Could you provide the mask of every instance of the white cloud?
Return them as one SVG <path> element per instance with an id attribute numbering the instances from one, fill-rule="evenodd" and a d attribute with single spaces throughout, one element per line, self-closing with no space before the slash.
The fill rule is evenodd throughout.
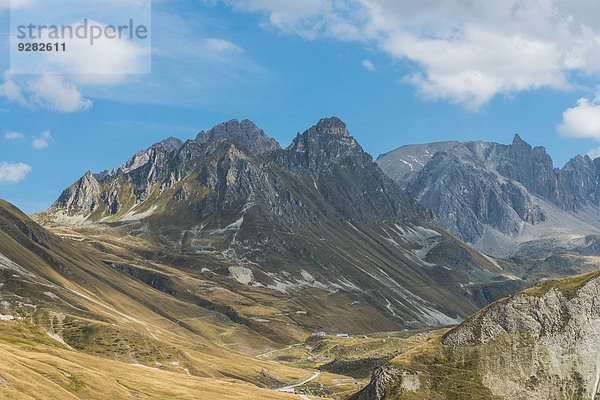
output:
<path id="1" fill-rule="evenodd" d="M 50 61 L 56 64 L 56 68 L 63 73 L 74 75 L 74 81 L 79 84 L 110 85 L 119 84 L 129 79 L 131 75 L 150 73 L 151 68 L 149 56 L 151 49 L 126 39 L 109 39 L 102 37 L 91 46 L 84 40 L 67 40 L 68 51 L 64 54 L 50 53 L 55 57 Z M 101 26 L 105 29 L 106 25 L 93 21 L 89 22 Z M 82 24 L 74 24 L 75 28 Z"/>
<path id="2" fill-rule="evenodd" d="M 255 12 L 268 12 L 268 23 L 277 28 L 289 32 L 293 31 L 307 38 L 314 38 L 319 32 L 319 28 L 327 25 L 325 19 L 332 17 L 332 9 L 331 0 L 288 0 L 284 1 L 278 0 L 226 0 L 224 1 L 237 9 Z"/>
<path id="3" fill-rule="evenodd" d="M 9 9 L 10 8 L 16 9 L 30 6 L 34 4 L 36 0 L 0 0 L 0 15 L 4 11 Z"/>
<path id="4" fill-rule="evenodd" d="M 78 88 L 72 83 L 65 81 L 64 77 L 57 75 L 43 74 L 38 80 L 32 81 L 27 84 L 27 89 L 30 93 L 30 101 L 34 104 L 36 104 L 43 108 L 64 112 L 71 112 L 80 111 L 88 109 L 92 106 L 91 100 L 84 98 Z"/>
<path id="5" fill-rule="evenodd" d="M 404 82 L 412 83 L 425 98 L 448 100 L 476 110 L 498 95 L 505 95 L 542 88 L 568 89 L 571 84 L 569 77 L 571 72 L 600 73 L 600 16 L 589 1 L 557 0 L 512 0 L 486 1 L 450 0 L 442 2 L 435 0 L 292 0 L 283 2 L 276 0 L 223 0 L 235 9 L 262 13 L 267 17 L 262 24 L 310 39 L 323 36 L 345 41 L 353 41 L 376 47 L 393 58 L 412 62 L 417 71 L 402 78 Z"/>
<path id="6" fill-rule="evenodd" d="M 586 155 L 588 155 L 590 158 L 595 159 L 599 157 L 600 157 L 600 147 L 596 148 L 595 148 L 589 151 Z"/>
<path id="7" fill-rule="evenodd" d="M 0 98 L 4 97 L 9 101 L 18 103 L 22 105 L 28 104 L 21 88 L 18 84 L 13 81 L 8 70 L 4 74 L 4 83 L 0 84 Z"/>
<path id="8" fill-rule="evenodd" d="M 50 133 L 50 131 L 45 131 L 41 133 L 40 134 L 40 135 L 34 137 L 32 144 L 32 146 L 36 149 L 40 150 L 45 148 L 49 146 L 49 144 L 53 142 L 54 140 Z"/>
<path id="9" fill-rule="evenodd" d="M 581 98 L 577 101 L 577 105 L 564 111 L 562 115 L 562 121 L 557 128 L 557 132 L 566 137 L 583 138 L 592 138 L 600 141 L 600 97 L 596 95 L 595 99 Z"/>
<path id="10" fill-rule="evenodd" d="M 3 136 L 5 139 L 10 140 L 19 140 L 24 138 L 24 136 L 22 133 L 14 132 L 6 132 Z"/>
<path id="11" fill-rule="evenodd" d="M 67 52 L 41 52 L 34 55 L 34 61 L 23 58 L 11 60 L 11 70 L 24 74 L 39 75 L 39 78 L 27 80 L 22 75 L 18 80 L 5 71 L 4 82 L 0 84 L 0 98 L 31 108 L 41 108 L 63 112 L 75 112 L 89 109 L 93 102 L 82 95 L 81 88 L 93 86 L 102 87 L 126 83 L 134 76 L 149 73 L 151 68 L 149 55 L 151 51 L 150 47 L 124 39 L 110 39 L 103 37 L 95 40 L 92 47 L 87 40 L 65 38 Z M 106 27 L 106 25 L 89 19 L 87 24 Z M 83 23 L 74 23 L 72 29 L 76 29 Z M 34 0 L 26 1 L 22 0 L 23 6 Z M 42 66 L 43 71 L 34 66 Z"/>
<path id="12" fill-rule="evenodd" d="M 218 38 L 206 38 L 204 40 L 209 50 L 214 51 L 219 53 L 226 52 L 237 52 L 242 51 L 242 48 L 231 42 L 227 40 Z"/>
<path id="13" fill-rule="evenodd" d="M 375 65 L 370 60 L 366 59 L 362 61 L 362 65 L 367 69 L 371 71 L 375 71 Z"/>
<path id="14" fill-rule="evenodd" d="M 32 168 L 28 165 L 23 163 L 16 163 L 12 164 L 4 161 L 0 163 L 0 184 L 5 183 L 17 183 L 25 179 L 26 175 L 31 172 Z"/>
<path id="15" fill-rule="evenodd" d="M 63 112 L 67 113 L 86 110 L 92 106 L 92 101 L 83 97 L 78 87 L 72 83 L 65 80 L 65 76 L 46 74 L 42 75 L 35 80 L 18 82 L 15 82 L 10 74 L 6 71 L 5 76 L 5 82 L 0 85 L 0 98 L 3 97 L 10 102 L 14 102 L 33 109 L 37 108 L 41 108 Z"/>
<path id="16" fill-rule="evenodd" d="M 137 43 L 126 38 L 109 38 L 103 36 L 94 40 L 93 45 L 90 45 L 90 39 L 68 38 L 64 39 L 66 51 L 41 52 L 33 55 L 35 62 L 19 54 L 11 60 L 12 71 L 25 74 L 68 75 L 73 83 L 80 85 L 111 85 L 120 84 L 130 79 L 130 75 L 139 75 L 151 72 L 150 45 L 145 43 Z M 106 30 L 108 25 L 92 20 L 88 20 L 86 24 Z M 83 26 L 82 22 L 69 24 L 76 30 Z M 44 31 L 45 38 L 49 36 L 49 31 Z"/>

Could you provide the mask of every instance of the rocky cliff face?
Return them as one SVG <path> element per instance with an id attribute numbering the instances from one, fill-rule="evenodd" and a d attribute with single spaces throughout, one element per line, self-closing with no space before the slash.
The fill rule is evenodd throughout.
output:
<path id="1" fill-rule="evenodd" d="M 452 153 L 438 152 L 432 158 L 408 184 L 406 190 L 417 195 L 418 201 L 435 209 L 441 225 L 468 242 L 474 243 L 485 234 L 488 225 L 511 236 L 520 233 L 523 223 L 536 224 L 545 220 L 545 216 L 533 197 L 520 183 L 510 180 L 500 180 L 496 174 L 471 163 L 462 163 L 458 157 Z"/>
<path id="2" fill-rule="evenodd" d="M 550 157 L 543 147 L 532 147 L 516 135 L 511 145 L 481 142 L 446 142 L 405 146 L 379 157 L 377 161 L 383 170 L 423 204 L 434 211 L 443 227 L 478 248 L 496 255 L 507 255 L 512 253 L 520 242 L 560 234 L 577 234 L 598 233 L 600 214 L 599 190 L 600 160 L 592 160 L 588 157 L 577 156 L 560 169 L 554 168 Z"/>
<path id="3" fill-rule="evenodd" d="M 131 235 L 143 235 L 165 251 L 161 254 L 174 252 L 185 268 L 195 268 L 199 265 L 248 285 L 263 286 L 283 292 L 316 287 L 329 293 L 353 293 L 361 296 L 357 304 L 368 304 L 373 315 L 382 315 L 400 326 L 435 326 L 455 323 L 488 302 L 473 294 L 502 281 L 498 289 L 488 290 L 499 296 L 508 294 L 522 283 L 510 278 L 499 266 L 438 228 L 432 213 L 385 175 L 349 133 L 345 124 L 337 118 L 326 118 L 297 136 L 287 149 L 282 149 L 249 121 L 224 123 L 179 146 L 155 145 L 113 172 L 86 176 L 66 191 L 48 212 L 38 216 L 38 220 L 53 224 L 110 224 L 127 227 Z"/>
<path id="4" fill-rule="evenodd" d="M 486 398 L 509 399 L 595 399 L 600 392 L 600 307 L 596 300 L 600 294 L 600 271 L 589 274 L 547 283 L 490 305 L 444 335 L 439 342 L 422 346 L 411 356 L 400 357 L 374 375 L 370 387 L 361 393 L 359 399 L 408 398 L 438 399 L 451 398 L 458 391 L 465 398 L 474 398 L 486 392 Z M 458 385 L 451 370 L 461 371 L 463 381 Z"/>
<path id="5" fill-rule="evenodd" d="M 99 182 L 89 170 L 82 178 L 65 190 L 57 200 L 53 206 L 57 208 L 76 210 L 82 212 L 92 212 L 98 208 L 100 204 L 101 191 Z"/>
<path id="6" fill-rule="evenodd" d="M 312 179 L 313 183 L 329 204 L 342 214 L 344 219 L 376 225 L 382 222 L 400 221 L 415 219 L 425 222 L 432 222 L 434 217 L 432 213 L 414 200 L 411 196 L 399 188 L 373 161 L 371 156 L 365 152 L 355 139 L 351 137 L 345 124 L 336 117 L 322 120 L 316 125 L 296 137 L 286 150 L 273 153 L 271 157 L 274 163 L 302 179 Z"/>
<path id="7" fill-rule="evenodd" d="M 216 126 L 206 132 L 202 131 L 197 135 L 196 142 L 203 143 L 225 139 L 231 139 L 246 146 L 255 152 L 262 153 L 281 148 L 275 139 L 269 137 L 250 120 L 244 120 L 240 122 L 234 119 Z"/>
<path id="8" fill-rule="evenodd" d="M 88 173 L 64 192 L 51 208 L 51 212 L 77 215 L 91 221 L 113 221 L 133 219 L 148 210 L 150 196 L 156 207 L 157 200 L 181 203 L 189 199 L 202 200 L 195 206 L 200 220 L 219 210 L 228 210 L 238 203 L 250 207 L 263 207 L 267 219 L 279 218 L 291 223 L 342 213 L 344 220 L 376 224 L 382 221 L 399 222 L 410 219 L 433 222 L 432 214 L 401 189 L 379 169 L 372 159 L 349 134 L 345 124 L 336 118 L 322 120 L 316 125 L 294 139 L 291 145 L 284 150 L 249 121 L 229 121 L 199 135 L 199 139 L 183 143 L 166 140 L 138 153 L 122 166 L 96 175 Z M 314 204 L 303 204 L 298 198 L 307 195 Z M 286 183 L 289 179 L 299 181 L 292 187 Z"/>

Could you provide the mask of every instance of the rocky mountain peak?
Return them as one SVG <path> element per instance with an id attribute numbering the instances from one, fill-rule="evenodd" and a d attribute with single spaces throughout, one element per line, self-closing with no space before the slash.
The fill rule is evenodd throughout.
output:
<path id="1" fill-rule="evenodd" d="M 303 170 L 307 169 L 313 173 L 317 173 L 323 168 L 333 162 L 339 161 L 343 159 L 351 159 L 360 164 L 367 164 L 372 162 L 371 156 L 366 153 L 354 138 L 350 136 L 345 123 L 338 118 L 334 117 L 330 118 L 321 119 L 318 123 L 297 136 L 285 151 L 291 156 L 285 159 L 290 169 L 295 170 L 297 167 Z"/>
<path id="2" fill-rule="evenodd" d="M 326 135 L 331 135 L 350 136 L 349 132 L 346 125 L 343 121 L 336 117 L 322 118 L 317 124 L 309 129 L 307 133 L 311 134 Z"/>
<path id="3" fill-rule="evenodd" d="M 251 121 L 247 119 L 241 121 L 235 119 L 222 123 L 205 132 L 201 131 L 195 140 L 200 143 L 205 143 L 214 141 L 230 139 L 238 142 L 244 145 L 253 151 L 259 153 L 263 153 L 282 148 L 275 139 L 269 137 Z"/>
<path id="4" fill-rule="evenodd" d="M 168 138 L 161 141 L 161 142 L 157 143 L 151 147 L 160 147 L 164 149 L 165 151 L 170 152 L 178 150 L 182 147 L 183 143 L 183 141 L 177 138 L 173 137 L 168 137 Z"/>
<path id="5" fill-rule="evenodd" d="M 98 201 L 101 191 L 100 185 L 94 175 L 91 171 L 87 171 L 80 179 L 65 190 L 63 192 L 53 205 L 52 208 L 57 209 L 75 210 L 85 212 L 93 212 L 99 205 Z"/>
<path id="6" fill-rule="evenodd" d="M 522 139 L 518 133 L 515 133 L 512 143 L 513 146 L 518 146 L 529 147 L 530 150 L 531 148 L 531 146 L 526 142 Z"/>

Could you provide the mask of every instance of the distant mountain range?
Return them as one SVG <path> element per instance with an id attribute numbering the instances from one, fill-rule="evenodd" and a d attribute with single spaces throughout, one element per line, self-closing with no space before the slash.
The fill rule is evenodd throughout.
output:
<path id="1" fill-rule="evenodd" d="M 593 160 L 589 157 L 576 156 L 561 168 L 554 168 L 552 160 L 543 147 L 532 147 L 515 134 L 512 144 L 508 145 L 478 141 L 462 143 L 453 141 L 404 146 L 380 156 L 377 160 L 378 165 L 403 188 L 413 195 L 419 202 L 435 212 L 438 221 L 443 228 L 485 253 L 501 256 L 519 255 L 519 246 L 523 243 L 544 238 L 573 239 L 573 235 L 581 237 L 600 234 L 600 158 Z"/>
<path id="2" fill-rule="evenodd" d="M 524 282 L 502 268 L 495 260 L 485 257 L 439 228 L 433 214 L 385 174 L 349 133 L 345 124 L 337 118 L 327 118 L 298 136 L 285 150 L 250 121 L 230 121 L 199 134 L 197 139 L 184 142 L 170 138 L 136 154 L 122 166 L 97 174 L 87 173 L 77 182 L 65 190 L 50 209 L 35 218 L 47 225 L 90 228 L 95 225 L 120 228 L 119 234 L 149 240 L 157 250 L 151 257 L 166 262 L 175 258 L 182 267 L 202 272 L 229 276 L 241 284 L 269 288 L 285 293 L 315 289 L 334 296 L 345 294 L 356 318 L 365 320 L 360 329 L 439 326 L 456 323 L 489 302 L 526 286 Z M 332 323 L 323 315 L 320 326 Z"/>

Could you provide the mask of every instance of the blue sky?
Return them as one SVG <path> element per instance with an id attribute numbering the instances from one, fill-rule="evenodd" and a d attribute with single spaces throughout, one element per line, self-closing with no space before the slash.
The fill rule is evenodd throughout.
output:
<path id="1" fill-rule="evenodd" d="M 96 172 L 122 164 L 133 154 L 168 136 L 191 139 L 201 130 L 233 118 L 250 119 L 284 146 L 323 117 L 335 115 L 345 120 L 351 133 L 373 157 L 405 144 L 447 140 L 482 140 L 509 143 L 516 132 L 531 145 L 544 145 L 559 167 L 576 154 L 585 154 L 600 146 L 600 109 L 597 91 L 600 54 L 600 14 L 592 1 L 502 1 L 469 9 L 466 1 L 424 1 L 419 5 L 406 1 L 376 0 L 299 0 L 155 1 L 152 13 L 152 74 L 93 79 L 74 76 L 27 76 L 2 73 L 10 70 L 9 15 L 5 0 L 0 0 L 0 196 L 28 212 L 43 211 L 60 195 L 61 191 L 89 170 Z M 20 0 L 26 8 L 37 0 Z"/>

